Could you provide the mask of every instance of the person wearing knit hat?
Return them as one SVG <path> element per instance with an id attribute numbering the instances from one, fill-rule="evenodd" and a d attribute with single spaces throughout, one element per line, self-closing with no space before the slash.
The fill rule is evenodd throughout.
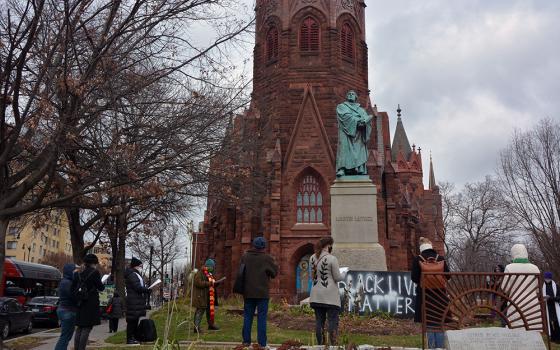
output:
<path id="1" fill-rule="evenodd" d="M 76 328 L 74 336 L 74 348 L 77 350 L 85 350 L 88 341 L 89 335 L 93 327 L 101 324 L 101 317 L 99 297 L 99 291 L 104 291 L 104 286 L 101 280 L 101 274 L 96 268 L 99 261 L 96 255 L 92 254 L 87 254 L 84 258 L 84 269 L 80 272 L 75 272 L 72 281 L 72 291 L 76 291 L 79 289 L 87 291 L 87 297 L 79 300 L 78 310 L 76 314 Z"/>
<path id="2" fill-rule="evenodd" d="M 255 249 L 260 250 L 262 250 L 266 248 L 266 240 L 264 237 L 260 236 L 258 237 L 257 237 L 253 240 L 252 245 Z"/>
<path id="3" fill-rule="evenodd" d="M 445 258 L 438 253 L 434 248 L 432 242 L 427 237 L 419 237 L 419 250 L 420 254 L 413 259 L 411 270 L 411 280 L 416 283 L 415 309 L 414 322 L 422 322 L 423 312 L 426 312 L 428 348 L 444 348 L 444 333 L 435 328 L 434 320 L 441 317 L 441 312 L 434 308 L 423 310 L 422 296 L 423 290 L 421 284 L 422 274 L 422 270 L 425 265 L 438 265 L 439 269 L 443 263 L 442 272 L 450 272 Z M 445 282 L 440 283 L 440 280 L 433 279 L 433 286 L 426 286 L 426 305 L 438 305 L 447 302 L 447 294 L 444 287 L 441 287 Z"/>
<path id="4" fill-rule="evenodd" d="M 553 273 L 548 271 L 544 273 L 543 295 L 546 301 L 546 305 L 548 325 L 548 331 L 551 341 L 558 343 L 560 342 L 560 296 L 557 284 L 553 280 Z"/>
<path id="5" fill-rule="evenodd" d="M 215 287 L 226 279 L 225 277 L 217 281 L 213 275 L 216 263 L 214 259 L 208 258 L 202 268 L 198 270 L 194 277 L 194 287 L 192 297 L 192 304 L 195 308 L 194 320 L 194 333 L 201 333 L 201 329 L 200 327 L 203 316 L 205 312 L 209 330 L 219 330 L 219 327 L 215 325 L 215 307 L 217 304 L 216 292 Z"/>
<path id="6" fill-rule="evenodd" d="M 131 268 L 135 268 L 143 265 L 142 261 L 141 261 L 135 257 L 132 257 L 130 262 L 130 266 Z"/>
<path id="7" fill-rule="evenodd" d="M 266 328 L 269 297 L 269 283 L 270 279 L 275 278 L 278 272 L 278 267 L 271 256 L 265 253 L 267 243 L 265 238 L 259 236 L 254 239 L 252 243 L 252 249 L 248 250 L 243 256 L 241 260 L 241 266 L 244 266 L 244 272 L 242 276 L 243 282 L 244 312 L 244 319 L 242 333 L 243 345 L 251 345 L 251 333 L 253 318 L 256 309 L 257 311 L 257 339 L 260 346 L 264 348 L 267 344 Z"/>
<path id="8" fill-rule="evenodd" d="M 130 262 L 130 267 L 126 269 L 124 274 L 127 294 L 126 295 L 126 320 L 127 326 L 126 330 L 127 340 L 127 344 L 140 344 L 136 339 L 136 334 L 140 317 L 145 316 L 148 305 L 148 297 L 151 292 L 145 284 L 141 274 L 143 262 L 133 256 Z"/>

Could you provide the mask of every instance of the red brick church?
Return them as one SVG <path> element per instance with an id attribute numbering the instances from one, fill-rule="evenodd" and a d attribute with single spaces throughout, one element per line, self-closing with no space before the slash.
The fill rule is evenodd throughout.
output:
<path id="1" fill-rule="evenodd" d="M 254 81 L 251 105 L 245 113 L 233 119 L 224 142 L 227 155 L 214 159 L 211 165 L 212 178 L 204 220 L 196 237 L 196 266 L 200 265 L 207 257 L 216 258 L 217 274 L 228 276 L 222 293 L 229 294 L 241 256 L 256 236 L 264 236 L 269 242 L 267 249 L 281 267 L 279 277 L 272 282 L 272 294 L 293 302 L 306 296 L 310 288 L 308 260 L 316 241 L 330 232 L 330 206 L 329 189 L 335 179 L 335 159 L 337 143 L 336 105 L 344 101 L 347 91 L 353 89 L 358 93 L 358 100 L 373 117 L 373 134 L 369 146 L 368 174 L 377 186 L 377 206 L 379 243 L 386 249 L 388 271 L 408 271 L 420 236 L 431 238 L 438 249 L 443 249 L 442 206 L 431 163 L 428 190 L 423 185 L 423 166 L 421 150 L 410 143 L 398 108 L 396 127 L 392 141 L 388 113 L 379 111 L 372 102 L 368 85 L 368 50 L 365 38 L 365 0 L 257 0 L 256 42 L 254 49 Z"/>

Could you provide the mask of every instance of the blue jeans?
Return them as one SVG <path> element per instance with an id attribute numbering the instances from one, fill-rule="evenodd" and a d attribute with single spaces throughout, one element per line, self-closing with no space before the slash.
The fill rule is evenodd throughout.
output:
<path id="1" fill-rule="evenodd" d="M 61 325 L 61 333 L 58 341 L 55 347 L 55 350 L 66 350 L 74 332 L 76 319 L 76 312 L 72 311 L 59 307 L 57 310 L 57 316 L 60 321 Z"/>
<path id="2" fill-rule="evenodd" d="M 257 334 L 258 342 L 261 347 L 265 347 L 267 344 L 267 336 L 266 332 L 267 318 L 269 299 L 267 298 L 248 298 L 244 300 L 244 318 L 242 334 L 244 344 L 251 344 L 251 333 L 254 314 L 257 309 Z"/>
<path id="3" fill-rule="evenodd" d="M 427 332 L 428 344 L 428 348 L 432 349 L 437 348 L 444 348 L 444 333 L 442 332 Z"/>

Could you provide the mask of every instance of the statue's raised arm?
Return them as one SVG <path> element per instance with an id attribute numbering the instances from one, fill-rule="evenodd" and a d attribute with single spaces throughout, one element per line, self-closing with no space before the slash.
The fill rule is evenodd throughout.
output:
<path id="1" fill-rule="evenodd" d="M 338 126 L 338 143 L 336 165 L 337 177 L 352 175 L 367 175 L 367 170 L 366 165 L 368 157 L 368 152 L 367 145 L 370 139 L 372 129 L 371 122 L 373 117 L 366 112 L 357 101 L 357 94 L 352 90 L 347 93 L 347 100 L 336 107 Z"/>

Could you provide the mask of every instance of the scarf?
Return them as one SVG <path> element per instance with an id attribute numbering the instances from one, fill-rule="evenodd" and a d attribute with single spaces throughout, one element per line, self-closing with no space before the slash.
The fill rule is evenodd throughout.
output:
<path id="1" fill-rule="evenodd" d="M 215 313 L 215 292 L 214 285 L 215 279 L 212 274 L 208 271 L 207 267 L 204 267 L 202 271 L 210 283 L 209 290 L 209 298 L 210 318 L 210 322 L 213 326 L 214 323 Z"/>
<path id="2" fill-rule="evenodd" d="M 512 260 L 513 263 L 529 263 L 529 259 L 527 258 L 517 258 Z"/>

